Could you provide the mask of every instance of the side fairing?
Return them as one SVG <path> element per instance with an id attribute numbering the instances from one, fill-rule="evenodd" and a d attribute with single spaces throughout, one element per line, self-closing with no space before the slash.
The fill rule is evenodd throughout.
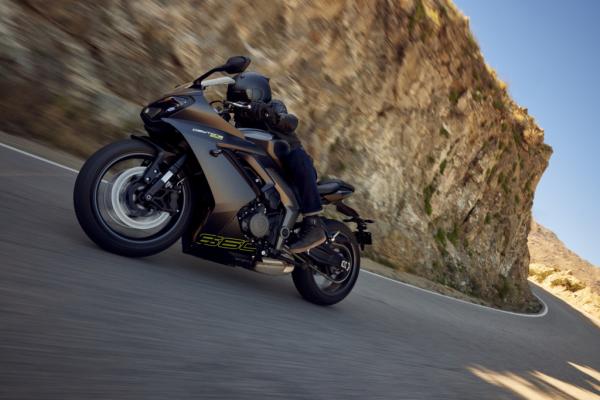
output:
<path id="1" fill-rule="evenodd" d="M 180 133 L 187 142 L 198 162 L 207 181 L 215 206 L 205 215 L 198 215 L 204 219 L 195 222 L 195 226 L 190 226 L 182 241 L 184 251 L 205 259 L 226 264 L 252 268 L 257 251 L 246 239 L 241 231 L 239 222 L 237 217 L 239 210 L 255 199 L 259 192 L 252 181 L 248 178 L 230 153 L 237 151 L 264 154 L 263 150 L 250 141 L 245 140 L 244 134 L 222 118 L 206 100 L 202 90 L 192 87 L 180 87 L 165 96 L 188 96 L 193 98 L 194 102 L 185 108 L 157 121 L 144 121 L 149 125 L 154 125 L 162 135 L 168 135 L 171 128 Z M 164 129 L 160 124 L 172 127 Z"/>
<path id="2" fill-rule="evenodd" d="M 240 229 L 237 215 L 240 209 L 256 198 L 256 194 L 247 180 L 224 154 L 219 152 L 218 143 L 224 140 L 228 134 L 199 123 L 173 118 L 163 119 L 180 132 L 189 145 L 198 161 L 209 185 L 215 206 L 200 226 L 191 227 L 183 239 L 183 247 L 184 251 L 213 261 L 236 266 L 251 267 L 255 250 L 246 241 Z"/>
<path id="3" fill-rule="evenodd" d="M 231 162 L 223 154 L 217 154 L 219 150 L 217 146 L 219 139 L 214 139 L 219 137 L 224 138 L 223 134 L 193 122 L 174 119 L 164 119 L 177 129 L 185 138 L 197 159 L 209 184 L 215 203 L 213 214 L 222 214 L 236 213 L 239 209 L 255 198 L 255 194 L 252 188 Z M 230 221 L 225 221 L 220 225 L 215 221 L 211 228 L 218 229 Z M 215 155 L 210 153 L 215 151 Z"/>

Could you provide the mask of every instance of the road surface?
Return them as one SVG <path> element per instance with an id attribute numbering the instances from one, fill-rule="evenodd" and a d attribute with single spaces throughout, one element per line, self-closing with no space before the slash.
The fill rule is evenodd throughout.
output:
<path id="1" fill-rule="evenodd" d="M 237 268 L 226 267 L 181 254 L 176 245 L 160 255 L 144 259 L 129 259 L 104 252 L 88 240 L 76 222 L 71 202 L 75 173 L 0 146 L 0 399 L 455 399 L 487 399 L 520 398 L 526 390 L 551 397 L 562 395 L 568 398 L 597 396 L 600 383 L 592 378 L 600 368 L 600 329 L 565 303 L 535 288 L 550 310 L 544 317 L 522 317 L 455 301 L 362 272 L 353 292 L 344 302 L 326 309 L 302 301 L 288 276 L 270 277 Z"/>

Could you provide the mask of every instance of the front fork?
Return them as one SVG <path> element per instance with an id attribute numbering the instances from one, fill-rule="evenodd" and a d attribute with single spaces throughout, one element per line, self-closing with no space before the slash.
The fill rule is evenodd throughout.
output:
<path id="1" fill-rule="evenodd" d="M 145 137 L 132 136 L 133 139 L 142 141 L 150 145 L 156 149 L 157 153 L 152 163 L 147 168 L 140 180 L 147 187 L 138 194 L 142 201 L 161 211 L 166 211 L 170 213 L 175 213 L 179 211 L 165 200 L 165 197 L 169 195 L 168 191 L 174 186 L 169 182 L 171 178 L 179 173 L 187 159 L 187 154 L 180 155 L 177 159 L 168 169 L 164 174 L 160 170 L 159 166 L 163 163 L 167 155 L 166 151 L 152 141 Z"/>
<path id="2" fill-rule="evenodd" d="M 157 156 L 152 164 L 148 168 L 146 172 L 142 178 L 144 182 L 149 184 L 153 182 L 149 188 L 144 191 L 142 196 L 145 201 L 151 202 L 156 193 L 164 187 L 170 188 L 168 182 L 171 178 L 179 172 L 185 163 L 188 155 L 184 154 L 178 158 L 176 162 L 170 166 L 168 170 L 162 176 L 158 167 L 164 157 L 164 152 L 163 152 Z"/>

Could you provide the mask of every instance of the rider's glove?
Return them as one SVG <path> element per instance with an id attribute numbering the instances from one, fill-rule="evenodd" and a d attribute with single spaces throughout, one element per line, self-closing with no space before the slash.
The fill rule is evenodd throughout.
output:
<path id="1" fill-rule="evenodd" d="M 269 126 L 275 126 L 279 123 L 280 117 L 279 113 L 276 112 L 270 104 L 262 102 L 252 102 L 251 107 L 255 120 L 258 121 L 265 122 Z"/>

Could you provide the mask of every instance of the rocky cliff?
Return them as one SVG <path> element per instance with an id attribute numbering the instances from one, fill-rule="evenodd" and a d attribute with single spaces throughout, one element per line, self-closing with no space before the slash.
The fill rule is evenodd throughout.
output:
<path id="1" fill-rule="evenodd" d="M 600 322 L 600 267 L 595 266 L 583 259 L 566 247 L 564 243 L 557 237 L 555 233 L 533 221 L 528 240 L 528 245 L 531 256 L 529 275 L 532 280 L 581 311 L 596 318 Z"/>
<path id="2" fill-rule="evenodd" d="M 525 110 L 511 101 L 504 85 L 485 64 L 465 18 L 449 1 L 391 0 L 280 2 L 265 1 L 203 1 L 117 0 L 98 2 L 67 0 L 0 0 L 0 110 L 5 131 L 43 139 L 82 155 L 140 126 L 137 116 L 140 106 L 178 83 L 189 80 L 233 54 L 247 54 L 253 58 L 252 68 L 271 76 L 274 90 L 301 119 L 300 133 L 321 174 L 350 180 L 358 189 L 352 203 L 377 222 L 372 256 L 389 264 L 419 274 L 509 308 L 524 308 L 533 300 L 526 283 L 529 260 L 527 242 L 533 193 L 552 151 L 543 141 L 543 132 Z"/>

